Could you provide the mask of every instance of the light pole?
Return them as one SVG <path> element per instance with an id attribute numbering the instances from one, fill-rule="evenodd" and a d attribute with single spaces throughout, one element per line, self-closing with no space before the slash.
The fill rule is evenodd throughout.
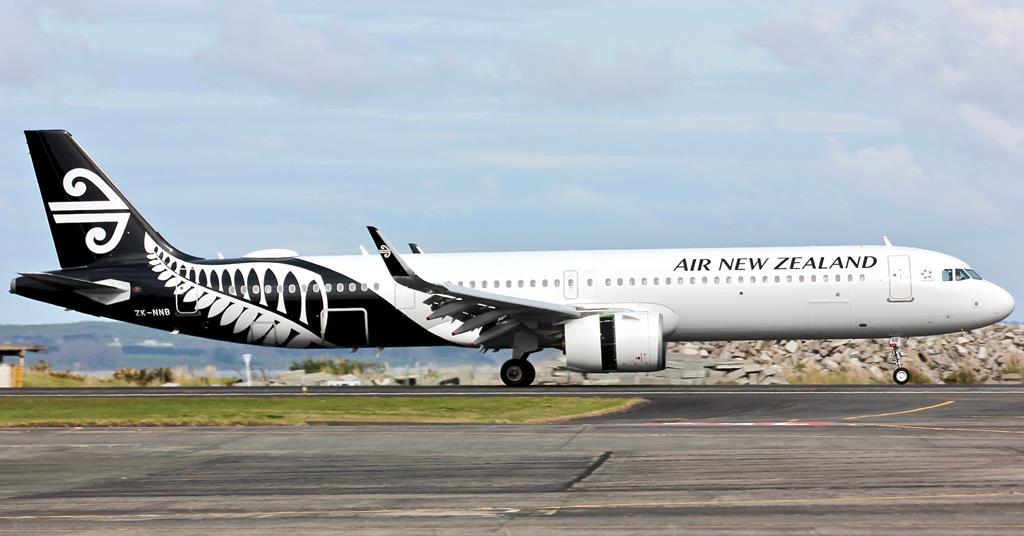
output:
<path id="1" fill-rule="evenodd" d="M 245 367 L 246 386 L 252 386 L 251 381 L 251 377 L 250 364 L 252 356 L 249 352 L 242 355 Z"/>

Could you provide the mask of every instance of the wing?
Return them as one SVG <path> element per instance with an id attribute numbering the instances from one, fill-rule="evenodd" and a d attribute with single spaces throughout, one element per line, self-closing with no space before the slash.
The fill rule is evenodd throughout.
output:
<path id="1" fill-rule="evenodd" d="M 368 230 L 390 274 L 396 283 L 431 295 L 425 302 L 430 305 L 432 311 L 427 320 L 449 317 L 462 323 L 452 333 L 456 335 L 483 328 L 473 344 L 477 346 L 492 347 L 507 346 L 518 331 L 528 330 L 543 338 L 553 336 L 561 330 L 552 328 L 568 320 L 581 317 L 585 312 L 573 307 L 566 305 L 522 298 L 455 285 L 449 282 L 441 283 L 430 282 L 419 277 L 376 228 L 371 226 Z"/>

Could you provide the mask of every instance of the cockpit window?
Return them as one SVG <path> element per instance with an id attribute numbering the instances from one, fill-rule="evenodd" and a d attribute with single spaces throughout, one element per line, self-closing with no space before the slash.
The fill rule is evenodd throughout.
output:
<path id="1" fill-rule="evenodd" d="M 959 281 L 970 279 L 972 277 L 963 269 L 956 269 L 956 280 Z"/>
<path id="2" fill-rule="evenodd" d="M 951 269 L 944 269 L 942 272 L 942 281 L 952 281 L 953 279 L 953 270 Z"/>
<path id="3" fill-rule="evenodd" d="M 974 270 L 970 269 L 965 270 L 972 279 L 980 280 L 982 279 L 980 275 Z"/>

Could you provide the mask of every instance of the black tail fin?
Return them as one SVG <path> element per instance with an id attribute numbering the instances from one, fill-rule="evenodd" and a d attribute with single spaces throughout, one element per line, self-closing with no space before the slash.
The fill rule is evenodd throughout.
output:
<path id="1" fill-rule="evenodd" d="M 145 256 L 144 242 L 146 234 L 170 251 L 175 251 L 153 229 L 67 131 L 59 130 L 25 131 L 26 137 L 61 268 L 79 267 L 110 259 L 130 261 Z"/>

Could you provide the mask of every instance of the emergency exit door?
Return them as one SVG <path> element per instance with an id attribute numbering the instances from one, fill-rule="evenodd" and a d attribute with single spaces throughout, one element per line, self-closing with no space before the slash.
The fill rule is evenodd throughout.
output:
<path id="1" fill-rule="evenodd" d="M 574 299 L 578 298 L 578 272 L 574 270 L 564 271 L 563 282 L 564 297 L 567 299 Z"/>
<path id="2" fill-rule="evenodd" d="M 913 299 L 912 290 L 910 257 L 905 255 L 888 256 L 889 280 L 889 301 L 910 301 Z"/>

